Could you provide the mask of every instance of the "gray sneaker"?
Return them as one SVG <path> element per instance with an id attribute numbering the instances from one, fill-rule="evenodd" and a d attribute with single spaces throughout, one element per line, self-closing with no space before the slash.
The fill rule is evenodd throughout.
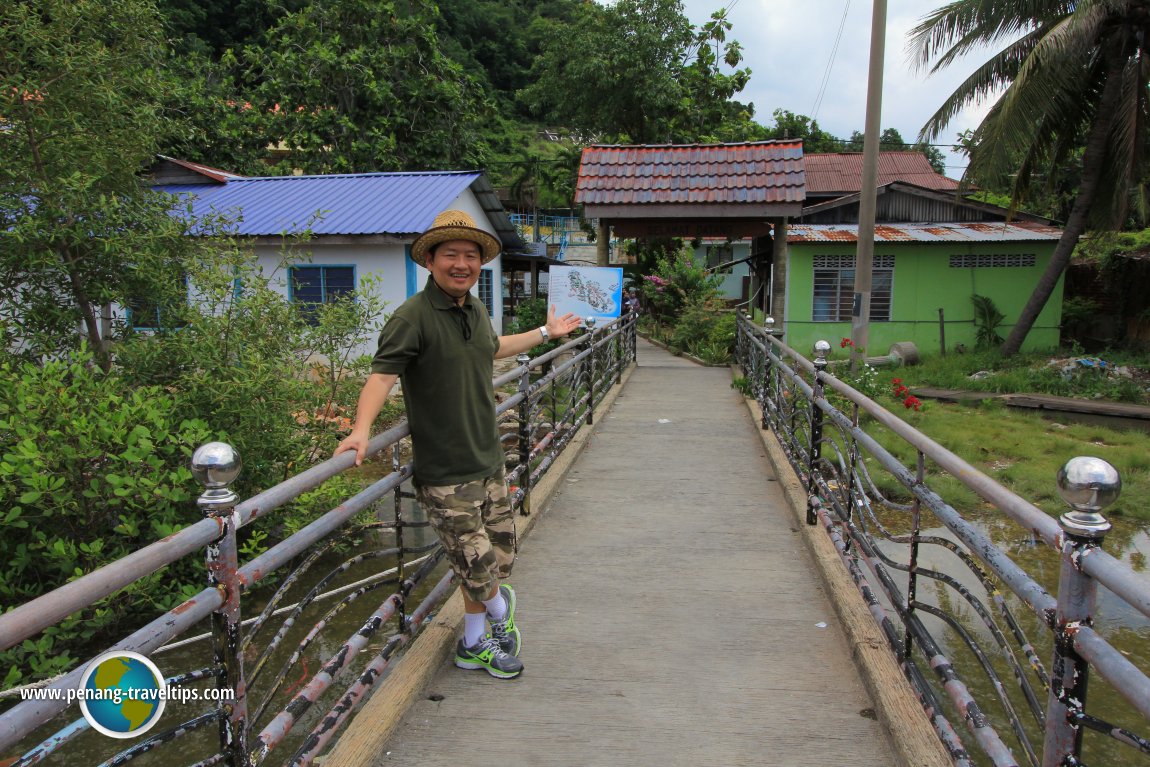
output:
<path id="1" fill-rule="evenodd" d="M 512 656 L 519 657 L 521 648 L 521 635 L 515 621 L 516 594 L 510 585 L 502 584 L 499 590 L 507 603 L 507 613 L 504 621 L 491 621 L 491 633 L 505 653 Z"/>
<path id="2" fill-rule="evenodd" d="M 456 656 L 454 662 L 457 667 L 465 669 L 484 669 L 492 676 L 503 679 L 515 678 L 523 672 L 523 663 L 517 658 L 504 652 L 497 641 L 491 634 L 487 634 L 475 646 L 466 647 L 461 638 L 457 644 Z"/>

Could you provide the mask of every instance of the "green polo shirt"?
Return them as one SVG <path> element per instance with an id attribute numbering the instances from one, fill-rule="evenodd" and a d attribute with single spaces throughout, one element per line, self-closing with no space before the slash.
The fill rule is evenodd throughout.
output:
<path id="1" fill-rule="evenodd" d="M 500 343 L 482 303 L 470 293 L 460 308 L 429 279 L 424 289 L 407 300 L 394 312 L 380 333 L 378 348 L 372 363 L 373 373 L 398 374 L 402 380 L 404 401 L 413 441 L 415 482 L 420 485 L 452 485 L 490 477 L 505 463 L 496 425 L 492 381 L 494 356 Z M 470 338 L 465 338 L 465 328 L 470 327 Z"/>

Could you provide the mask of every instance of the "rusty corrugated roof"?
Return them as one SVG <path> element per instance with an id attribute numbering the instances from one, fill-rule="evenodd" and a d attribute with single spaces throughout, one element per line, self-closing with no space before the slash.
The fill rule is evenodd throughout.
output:
<path id="1" fill-rule="evenodd" d="M 246 178 L 241 175 L 202 164 L 161 155 L 157 155 L 160 159 L 182 167 L 217 182 L 225 182 L 231 180 Z"/>
<path id="2" fill-rule="evenodd" d="M 804 156 L 807 196 L 843 195 L 860 192 L 862 183 L 863 153 L 809 153 Z M 878 187 L 897 181 L 907 182 L 928 189 L 951 191 L 958 188 L 959 182 L 937 173 L 922 153 L 910 151 L 886 151 L 879 154 Z"/>
<path id="3" fill-rule="evenodd" d="M 583 150 L 575 200 L 581 204 L 599 205 L 635 204 L 764 203 L 799 203 L 805 198 L 802 141 L 766 141 L 728 144 L 696 145 L 595 145 Z"/>
<path id="4" fill-rule="evenodd" d="M 1057 241 L 1062 234 L 1059 228 L 1036 223 L 1019 221 L 1010 223 L 964 223 L 891 225 L 883 224 L 875 226 L 875 241 L 888 243 L 899 242 L 1003 242 L 1026 241 Z M 809 225 L 793 224 L 787 228 L 787 243 L 857 243 L 858 225 Z"/>

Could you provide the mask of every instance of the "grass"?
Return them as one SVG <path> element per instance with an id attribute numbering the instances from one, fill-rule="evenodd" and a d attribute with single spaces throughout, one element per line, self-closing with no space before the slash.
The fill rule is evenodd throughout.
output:
<path id="1" fill-rule="evenodd" d="M 989 476 L 1055 517 L 1069 509 L 1057 493 L 1056 474 L 1066 461 L 1078 455 L 1093 455 L 1108 461 L 1119 470 L 1124 486 L 1119 500 L 1104 512 L 1108 516 L 1150 521 L 1150 507 L 1144 500 L 1150 492 L 1150 434 L 1134 430 L 1119 430 L 1093 425 L 1056 423 L 1033 413 L 1015 411 L 995 402 L 953 404 L 930 401 L 918 412 L 906 409 L 887 398 L 880 398 L 881 403 L 900 417 Z M 928 463 L 928 484 L 958 509 L 980 509 L 988 506 L 957 479 Z M 884 427 L 872 422 L 864 427 L 906 466 L 913 469 L 916 461 L 914 450 Z M 872 463 L 873 477 L 882 489 L 899 498 L 909 497 L 905 490 Z"/>
<path id="2" fill-rule="evenodd" d="M 1042 393 L 1062 396 L 1105 399 L 1114 401 L 1150 404 L 1150 372 L 1150 356 L 1144 353 L 1122 352 L 1108 353 L 1101 358 L 1109 365 L 1128 368 L 1134 377 L 1130 378 L 1115 374 L 1106 375 L 1102 369 L 1074 365 L 1072 372 L 1063 373 L 1063 364 L 1080 358 L 1097 359 L 1068 351 L 1021 354 L 1011 358 L 1004 357 L 996 350 L 928 357 L 919 365 L 899 369 L 890 375 L 901 377 L 909 387 L 928 386 L 1000 393 Z M 985 370 L 991 374 L 978 380 L 969 377 Z M 1060 365 L 1050 365 L 1051 360 L 1060 360 Z"/>

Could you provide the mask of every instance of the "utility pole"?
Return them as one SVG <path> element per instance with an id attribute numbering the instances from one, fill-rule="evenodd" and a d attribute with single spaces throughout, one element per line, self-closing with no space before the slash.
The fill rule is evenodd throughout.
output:
<path id="1" fill-rule="evenodd" d="M 851 340 L 853 344 L 851 359 L 851 371 L 856 373 L 869 342 L 869 319 L 871 299 L 872 273 L 878 170 L 881 111 L 887 5 L 886 0 L 874 0 L 873 6 L 862 176 L 852 312 Z"/>

